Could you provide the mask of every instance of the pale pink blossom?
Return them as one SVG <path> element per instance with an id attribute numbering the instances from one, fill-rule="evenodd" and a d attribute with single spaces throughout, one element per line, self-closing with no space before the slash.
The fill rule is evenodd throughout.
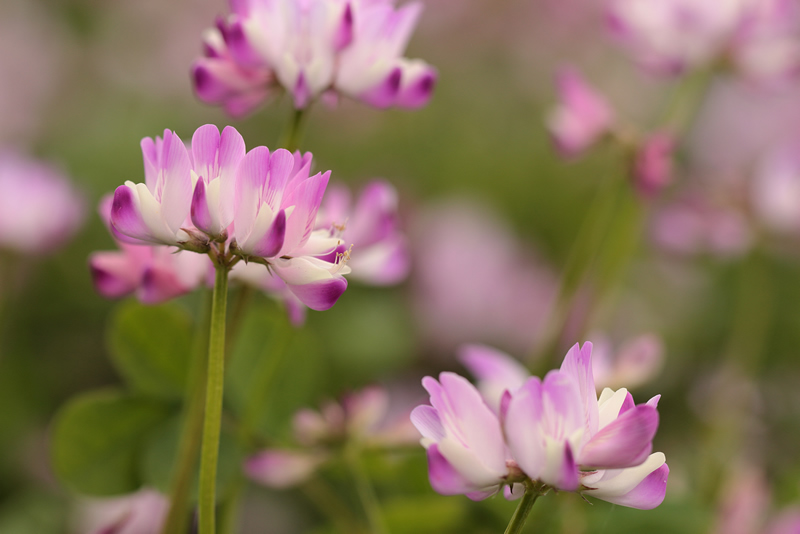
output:
<path id="1" fill-rule="evenodd" d="M 43 255 L 51 253 L 64 245 L 77 231 L 84 219 L 84 200 L 63 172 L 48 164 L 13 152 L 0 150 L 0 187 L 4 193 L 0 197 L 0 247 L 24 255 Z"/>
<path id="2" fill-rule="evenodd" d="M 800 137 L 794 135 L 790 139 L 774 146 L 760 161 L 756 167 L 751 184 L 751 197 L 754 213 L 769 229 L 781 233 L 797 234 L 800 230 Z"/>
<path id="3" fill-rule="evenodd" d="M 518 353 L 530 351 L 537 340 L 555 299 L 557 280 L 552 270 L 515 238 L 503 220 L 482 206 L 460 201 L 430 207 L 416 217 L 411 241 L 414 245 L 413 256 L 416 263 L 412 272 L 415 292 L 415 310 L 419 326 L 427 342 L 443 352 L 450 352 L 463 343 L 493 343 Z"/>
<path id="4" fill-rule="evenodd" d="M 557 74 L 556 79 L 558 105 L 549 115 L 547 119 L 548 129 L 558 151 L 563 157 L 575 157 L 579 156 L 609 132 L 615 121 L 614 112 L 606 98 L 587 83 L 576 69 L 569 67 L 562 67 Z"/>
<path id="5" fill-rule="evenodd" d="M 648 197 L 654 197 L 670 184 L 673 178 L 673 159 L 676 142 L 673 136 L 665 132 L 658 132 L 647 136 L 639 146 L 634 160 L 632 172 L 634 185 L 641 195 Z"/>
<path id="6" fill-rule="evenodd" d="M 664 362 L 664 348 L 663 343 L 659 337 L 653 334 L 643 334 L 627 340 L 614 350 L 609 340 L 601 336 L 594 336 L 595 341 L 592 359 L 593 365 L 593 372 L 598 390 L 608 387 L 614 389 L 622 387 L 635 388 L 652 380 L 662 369 Z"/>

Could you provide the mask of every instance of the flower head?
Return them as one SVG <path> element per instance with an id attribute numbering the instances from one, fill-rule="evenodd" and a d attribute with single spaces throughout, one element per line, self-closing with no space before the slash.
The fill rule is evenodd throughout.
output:
<path id="1" fill-rule="evenodd" d="M 233 13 L 206 33 L 204 57 L 196 61 L 192 69 L 197 95 L 207 103 L 221 104 L 237 116 L 247 113 L 281 86 L 291 94 L 296 108 L 303 109 L 324 92 L 340 93 L 380 108 L 393 106 L 415 108 L 427 104 L 436 81 L 436 70 L 419 60 L 410 60 L 402 56 L 421 10 L 420 4 L 415 3 L 396 9 L 390 0 L 247 0 L 231 3 Z"/>
<path id="2" fill-rule="evenodd" d="M 547 120 L 548 129 L 558 151 L 565 157 L 577 157 L 611 130 L 614 120 L 614 112 L 607 100 L 584 80 L 578 71 L 572 68 L 563 68 L 557 73 L 556 82 L 559 101 L 559 105 L 552 111 Z"/>
<path id="3" fill-rule="evenodd" d="M 598 398 L 595 389 L 591 358 L 592 344 L 586 343 L 583 347 L 575 346 L 569 351 L 560 369 L 552 371 L 542 380 L 537 377 L 524 378 L 524 371 L 503 355 L 482 347 L 472 347 L 464 354 L 463 361 L 483 375 L 482 388 L 492 393 L 489 401 L 496 411 L 489 408 L 476 389 L 463 378 L 447 373 L 441 374 L 441 385 L 429 377 L 423 382 L 431 394 L 432 406 L 420 406 L 412 413 L 412 419 L 422 434 L 429 460 L 429 476 L 434 489 L 444 494 L 465 493 L 474 497 L 489 495 L 501 487 L 528 479 L 558 490 L 576 491 L 625 506 L 646 509 L 658 506 L 664 498 L 668 471 L 663 453 L 651 453 L 653 438 L 658 425 L 657 397 L 637 406 L 625 388 L 614 391 L 606 388 Z M 504 380 L 508 385 L 497 400 L 496 395 Z"/>
<path id="4" fill-rule="evenodd" d="M 49 253 L 61 246 L 76 232 L 84 217 L 84 200 L 61 172 L 48 165 L 11 152 L 0 151 L 0 186 L 4 192 L 0 197 L 0 248 L 5 248 L 26 255 L 40 255 Z"/>

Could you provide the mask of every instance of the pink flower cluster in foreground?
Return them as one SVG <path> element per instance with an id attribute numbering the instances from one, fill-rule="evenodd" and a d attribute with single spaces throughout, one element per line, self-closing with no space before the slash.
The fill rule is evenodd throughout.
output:
<path id="1" fill-rule="evenodd" d="M 335 456 L 333 446 L 357 441 L 361 447 L 379 447 L 414 444 L 419 436 L 409 421 L 410 408 L 391 417 L 389 393 L 381 387 L 374 386 L 346 396 L 340 404 L 332 402 L 326 403 L 319 412 L 307 408 L 296 413 L 293 420 L 293 436 L 297 445 L 293 448 L 267 449 L 253 456 L 246 461 L 244 468 L 250 478 L 268 487 L 283 488 L 294 486 L 307 480 L 317 469 Z"/>
<path id="2" fill-rule="evenodd" d="M 52 252 L 71 238 L 84 219 L 84 200 L 63 173 L 48 165 L 12 152 L 0 151 L 0 185 L 4 193 L 0 197 L 0 248 L 26 255 L 40 255 Z"/>
<path id="3" fill-rule="evenodd" d="M 422 380 L 431 397 L 431 405 L 418 406 L 412 413 L 412 421 L 422 435 L 422 444 L 427 450 L 430 482 L 436 491 L 444 495 L 464 494 L 473 499 L 483 499 L 503 489 L 508 498 L 520 497 L 525 479 L 537 481 L 557 490 L 578 492 L 617 504 L 640 509 L 652 509 L 663 502 L 669 470 L 663 452 L 652 453 L 652 441 L 658 426 L 658 395 L 645 404 L 636 405 L 626 389 L 605 389 L 598 398 L 593 377 L 590 342 L 581 347 L 576 345 L 569 351 L 560 369 L 552 371 L 542 380 L 532 376 L 519 386 L 511 385 L 503 391 L 498 403 L 491 405 L 469 381 L 453 373 L 441 373 L 438 381 L 430 376 Z"/>
<path id="4" fill-rule="evenodd" d="M 261 262 L 237 263 L 231 272 L 231 280 L 256 287 L 285 302 L 294 324 L 302 324 L 307 306 L 318 310 L 331 306 L 347 285 L 342 276 L 354 265 L 356 278 L 373 285 L 395 284 L 405 278 L 410 267 L 406 240 L 399 227 L 396 189 L 381 179 L 369 183 L 351 208 L 350 193 L 342 186 L 333 187 L 320 204 L 308 204 L 309 195 L 321 197 L 328 174 L 306 178 L 312 155 L 290 154 L 282 149 L 269 156 L 264 146 L 246 155 L 241 137 L 230 126 L 220 134 L 214 125 L 198 128 L 191 146 L 189 170 L 177 144 L 178 155 L 161 167 L 179 165 L 179 170 L 154 169 L 145 150 L 146 169 L 150 165 L 149 182 L 136 185 L 128 184 L 118 189 L 116 200 L 126 202 L 133 191 L 137 196 L 126 209 L 136 217 L 150 209 L 149 221 L 131 229 L 124 211 L 118 212 L 115 226 L 111 198 L 106 196 L 99 209 L 120 249 L 93 253 L 88 260 L 97 291 L 110 299 L 135 293 L 141 301 L 152 305 L 189 292 L 213 281 L 213 264 L 208 256 L 181 249 L 180 245 L 201 246 L 207 241 L 222 240 L 248 257 L 259 256 L 269 264 L 269 270 Z M 178 209 L 184 220 L 172 230 L 164 229 L 165 214 L 153 214 L 158 210 Z M 172 189 L 177 181 L 183 181 L 183 199 L 176 200 Z M 351 244 L 356 247 L 347 268 L 341 265 L 341 258 L 349 256 Z M 301 189 L 297 181 L 315 179 L 314 184 Z M 187 191 L 191 191 L 190 208 L 186 214 Z M 149 186 L 161 199 L 160 207 Z M 170 132 L 164 137 L 171 140 L 174 135 Z M 165 141 L 157 138 L 162 150 Z M 296 165 L 303 169 L 293 174 Z M 149 148 L 151 140 L 142 143 Z M 155 241 L 163 245 L 146 244 Z"/>
<path id="5" fill-rule="evenodd" d="M 311 154 L 291 153 L 281 148 L 271 153 L 264 145 L 246 152 L 243 139 L 233 127 L 226 127 L 221 134 L 215 125 L 205 125 L 196 130 L 189 150 L 173 131 L 165 130 L 163 138 L 142 140 L 146 183 L 127 182 L 115 191 L 110 212 L 110 225 L 113 236 L 122 244 L 137 246 L 155 244 L 206 254 L 229 255 L 262 264 L 263 269 L 280 278 L 290 292 L 305 305 L 317 311 L 332 307 L 348 285 L 343 276 L 349 272 L 346 262 L 347 254 L 335 254 L 343 240 L 324 229 L 315 230 L 316 217 L 331 172 L 310 174 Z M 97 287 L 106 295 L 117 296 L 147 285 L 147 276 L 162 275 L 157 282 L 165 284 L 156 291 L 154 301 L 177 294 L 203 280 L 201 264 L 196 266 L 200 276 L 192 277 L 173 262 L 163 260 L 162 252 L 123 247 L 123 257 L 93 256 L 92 267 Z"/>
<path id="6" fill-rule="evenodd" d="M 204 52 L 191 69 L 196 94 L 204 102 L 222 106 L 232 116 L 244 116 L 283 87 L 291 94 L 296 108 L 303 109 L 323 93 L 345 95 L 380 108 L 392 107 L 417 108 L 426 104 L 431 97 L 437 76 L 435 69 L 420 60 L 412 60 L 402 57 L 421 10 L 421 3 L 414 2 L 396 10 L 392 0 L 231 0 L 231 15 L 217 20 L 216 27 L 207 30 L 203 38 Z"/>
<path id="7" fill-rule="evenodd" d="M 688 69 L 702 67 L 715 62 L 728 64 L 747 77 L 760 80 L 774 80 L 797 74 L 800 67 L 800 8 L 795 2 L 784 0 L 722 0 L 708 1 L 686 0 L 613 0 L 609 13 L 609 20 L 612 31 L 642 66 L 657 73 L 672 75 L 682 74 Z"/>

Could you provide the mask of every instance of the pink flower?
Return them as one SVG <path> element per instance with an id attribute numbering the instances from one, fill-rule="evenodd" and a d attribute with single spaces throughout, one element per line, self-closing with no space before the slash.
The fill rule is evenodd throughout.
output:
<path id="1" fill-rule="evenodd" d="M 633 179 L 635 188 L 645 197 L 652 197 L 661 192 L 672 180 L 673 167 L 672 162 L 675 145 L 675 139 L 669 134 L 661 132 L 648 136 L 639 147 L 633 165 Z"/>
<path id="2" fill-rule="evenodd" d="M 159 534 L 168 511 L 169 503 L 165 497 L 156 491 L 145 489 L 133 494 L 117 498 L 94 500 L 88 503 L 82 512 L 81 528 L 85 532 L 92 534 Z"/>
<path id="3" fill-rule="evenodd" d="M 342 275 L 350 272 L 350 268 L 345 266 L 346 254 L 340 257 L 341 261 L 329 262 L 321 258 L 334 252 L 342 242 L 325 230 L 314 231 L 317 213 L 330 176 L 330 171 L 309 177 L 311 154 L 303 156 L 280 149 L 271 154 L 266 147 L 257 147 L 249 152 L 242 161 L 237 177 L 234 224 L 235 249 L 245 256 L 255 256 L 267 259 L 273 272 L 282 279 L 295 296 L 311 309 L 322 310 L 329 309 L 348 286 Z"/>
<path id="4" fill-rule="evenodd" d="M 800 232 L 800 151 L 800 137 L 795 136 L 787 141 L 780 143 L 771 149 L 761 160 L 757 166 L 751 186 L 751 196 L 753 209 L 756 215 L 766 226 L 777 232 L 795 234 Z"/>
<path id="5" fill-rule="evenodd" d="M 184 229 L 191 207 L 193 186 L 191 174 L 191 162 L 185 146 L 178 136 L 169 130 L 165 130 L 163 138 L 144 138 L 141 143 L 144 158 L 145 176 L 145 183 L 134 184 L 131 180 L 116 189 L 111 210 L 111 225 L 121 238 L 131 243 L 150 243 L 172 245 L 184 244 L 191 238 Z"/>
<path id="6" fill-rule="evenodd" d="M 586 83 L 578 71 L 569 67 L 562 67 L 557 74 L 556 81 L 559 104 L 550 114 L 547 119 L 548 129 L 558 151 L 564 157 L 577 157 L 610 131 L 615 119 L 613 110 L 605 98 L 593 88 Z"/>
<path id="7" fill-rule="evenodd" d="M 726 59 L 744 75 L 758 79 L 777 79 L 796 73 L 800 62 L 800 45 L 797 41 L 799 14 L 797 7 L 783 0 L 720 0 L 713 2 L 699 2 L 692 0 L 614 0 L 609 11 L 610 26 L 615 35 L 645 68 L 658 73 L 673 75 Z"/>
<path id="8" fill-rule="evenodd" d="M 382 108 L 392 106 L 415 108 L 427 104 L 436 81 L 436 71 L 424 62 L 401 57 L 421 9 L 417 2 L 396 10 L 390 0 L 318 0 L 301 4 L 291 0 L 246 0 L 231 3 L 233 13 L 224 21 L 218 22 L 216 31 L 208 32 L 205 39 L 205 56 L 192 66 L 198 97 L 209 103 L 220 103 L 237 115 L 245 114 L 281 86 L 292 94 L 295 107 L 301 110 L 326 91 L 334 91 Z"/>
<path id="9" fill-rule="evenodd" d="M 172 131 L 166 130 L 163 138 L 142 140 L 146 180 L 146 184 L 128 182 L 116 189 L 110 215 L 112 233 L 119 241 L 135 245 L 149 244 L 172 245 L 184 250 L 218 256 L 222 254 L 260 263 L 267 275 L 279 277 L 284 287 L 303 304 L 314 310 L 325 310 L 333 306 L 348 285 L 343 276 L 351 270 L 345 265 L 349 256 L 347 251 L 336 253 L 342 241 L 328 230 L 314 230 L 317 214 L 331 171 L 310 176 L 311 154 L 294 154 L 282 149 L 271 153 L 265 146 L 257 147 L 246 153 L 243 138 L 231 127 L 225 128 L 221 134 L 215 125 L 205 125 L 196 130 L 189 151 Z M 128 250 L 123 259 L 94 258 L 93 264 L 101 275 L 113 270 L 116 284 L 120 278 L 133 279 L 145 260 L 136 255 L 142 251 Z M 101 291 L 107 294 L 124 292 L 121 287 L 109 287 Z"/>
<path id="10" fill-rule="evenodd" d="M 209 258 L 192 252 L 176 250 L 172 247 L 147 245 L 134 245 L 116 239 L 119 251 L 104 251 L 92 253 L 89 258 L 89 265 L 95 289 L 104 297 L 113 299 L 122 297 L 135 293 L 139 300 L 147 304 L 157 304 L 190 292 L 204 284 L 213 270 L 213 266 Z M 106 196 L 100 203 L 100 215 L 112 231 L 110 224 L 111 196 Z"/>
<path id="11" fill-rule="evenodd" d="M 423 436 L 421 442 L 427 452 L 430 482 L 434 490 L 443 495 L 465 494 L 472 499 L 479 500 L 496 493 L 509 477 L 506 448 L 499 419 L 484 402 L 478 390 L 464 378 L 453 373 L 441 373 L 438 381 L 431 377 L 424 377 L 423 385 L 430 395 L 431 406 L 424 405 L 416 407 L 411 415 L 412 422 Z"/>
<path id="12" fill-rule="evenodd" d="M 197 59 L 192 66 L 192 78 L 195 91 L 199 99 L 208 104 L 222 106 L 228 114 L 234 117 L 243 117 L 251 112 L 277 92 L 277 81 L 273 72 L 268 66 L 260 65 L 258 61 L 250 61 L 255 55 L 244 38 L 237 14 L 232 14 L 227 21 L 221 17 L 217 19 L 216 27 L 207 29 L 203 36 L 203 57 Z"/>
<path id="13" fill-rule="evenodd" d="M 410 255 L 406 238 L 399 226 L 397 191 L 391 184 L 382 180 L 373 180 L 367 184 L 361 192 L 354 206 L 351 206 L 351 195 L 346 187 L 339 185 L 329 190 L 317 218 L 316 228 L 327 228 L 334 234 L 339 236 L 346 246 L 354 246 L 348 265 L 353 271 L 351 277 L 371 285 L 391 285 L 401 282 L 408 274 L 410 267 Z"/>
<path id="14" fill-rule="evenodd" d="M 663 366 L 664 354 L 664 348 L 661 339 L 653 334 L 644 334 L 626 340 L 616 351 L 612 351 L 611 343 L 603 337 L 595 336 L 599 341 L 595 341 L 592 358 L 593 366 L 593 373 L 598 390 L 606 387 L 613 388 L 618 388 L 624 385 L 631 389 L 648 382 L 658 374 Z"/>
<path id="15" fill-rule="evenodd" d="M 0 197 L 0 247 L 25 255 L 41 255 L 49 253 L 64 245 L 73 235 L 82 223 L 84 216 L 84 202 L 82 197 L 63 174 L 51 166 L 14 153 L 0 151 L 0 183 L 3 193 Z"/>
<path id="16" fill-rule="evenodd" d="M 349 254 L 350 246 L 354 247 L 347 264 L 352 270 L 351 277 L 371 285 L 387 285 L 400 282 L 407 274 L 410 267 L 410 261 L 406 237 L 400 232 L 397 211 L 397 195 L 395 189 L 387 182 L 376 180 L 369 183 L 358 198 L 355 206 L 351 207 L 350 192 L 343 186 L 329 188 L 317 214 L 315 225 L 315 234 L 333 236 L 341 244 L 328 254 L 316 257 L 315 262 L 321 269 L 332 270 L 337 268 L 337 255 Z M 284 281 L 257 265 L 237 264 L 231 272 L 232 278 L 262 290 L 284 303 L 293 324 L 303 325 L 306 307 L 290 289 Z"/>
<path id="17" fill-rule="evenodd" d="M 532 349 L 554 301 L 557 284 L 556 275 L 518 241 L 504 222 L 481 206 L 462 202 L 432 206 L 416 218 L 414 234 L 411 241 L 415 246 L 413 256 L 416 262 L 412 271 L 415 293 L 415 315 L 427 341 L 442 352 L 449 352 L 464 343 L 492 343 L 522 353 Z"/>
<path id="18" fill-rule="evenodd" d="M 543 380 L 530 376 L 521 365 L 506 355 L 481 346 L 468 346 L 462 352 L 462 361 L 480 378 L 481 394 L 463 378 L 449 373 L 441 374 L 441 384 L 428 377 L 422 382 L 431 394 L 432 406 L 419 406 L 412 414 L 412 420 L 423 435 L 423 444 L 428 451 L 429 477 L 434 488 L 442 494 L 465 493 L 475 498 L 488 496 L 504 485 L 510 486 L 529 478 L 559 490 L 576 491 L 628 507 L 648 509 L 658 506 L 664 500 L 668 470 L 663 453 L 651 453 L 652 441 L 658 424 L 657 397 L 637 406 L 626 389 L 605 389 L 598 399 L 592 372 L 591 343 L 579 348 L 577 344 L 568 353 L 560 370 L 551 371 Z M 514 497 L 517 492 L 506 488 L 505 495 Z"/>
<path id="19" fill-rule="evenodd" d="M 667 251 L 684 255 L 703 254 L 710 254 L 723 257 L 735 257 L 745 252 L 752 243 L 752 234 L 747 222 L 741 213 L 728 207 L 715 205 L 701 193 L 690 192 L 655 213 L 651 222 L 651 235 L 654 242 Z"/>
<path id="20" fill-rule="evenodd" d="M 577 344 L 568 353 L 560 370 L 552 371 L 542 380 L 536 377 L 528 379 L 522 387 L 509 394 L 504 420 L 504 427 L 509 450 L 523 472 L 529 477 L 561 490 L 576 491 L 625 506 L 646 509 L 657 507 L 664 499 L 668 471 L 662 453 L 651 454 L 653 438 L 658 425 L 657 396 L 646 404 L 634 405 L 632 397 L 624 388 L 614 391 L 607 389 L 597 399 L 591 364 L 591 343 L 579 348 Z"/>

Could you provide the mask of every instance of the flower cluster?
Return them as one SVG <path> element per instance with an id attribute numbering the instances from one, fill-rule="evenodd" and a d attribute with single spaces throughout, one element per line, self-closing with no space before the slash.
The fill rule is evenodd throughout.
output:
<path id="1" fill-rule="evenodd" d="M 533 481 L 556 490 L 575 491 L 628 507 L 651 510 L 664 500 L 668 470 L 663 452 L 652 453 L 652 441 L 658 425 L 658 395 L 645 404 L 636 405 L 626 389 L 605 389 L 598 399 L 593 376 L 590 342 L 581 347 L 576 345 L 568 353 L 560 369 L 552 371 L 542 380 L 534 376 L 519 384 L 510 384 L 497 399 L 489 401 L 467 380 L 453 373 L 442 373 L 438 380 L 427 376 L 422 383 L 431 396 L 431 406 L 419 406 L 412 413 L 412 421 L 423 436 L 422 444 L 427 450 L 430 482 L 436 491 L 445 495 L 464 494 L 473 499 L 481 499 L 494 494 L 502 488 L 508 498 L 520 496 L 523 484 Z"/>
<path id="2" fill-rule="evenodd" d="M 365 283 L 373 285 L 387 285 L 400 282 L 407 276 L 410 265 L 407 241 L 399 226 L 397 194 L 393 186 L 383 180 L 374 180 L 367 184 L 352 207 L 349 189 L 341 185 L 330 187 L 317 212 L 312 234 L 320 237 L 328 235 L 330 246 L 339 243 L 325 255 L 312 256 L 306 260 L 330 270 L 329 264 L 336 264 L 338 257 L 349 257 L 348 267 L 355 266 L 354 277 Z M 112 198 L 108 196 L 100 203 L 100 212 L 120 250 L 96 252 L 90 256 L 89 263 L 96 289 L 106 298 L 118 298 L 134 293 L 144 303 L 155 304 L 192 291 L 196 288 L 213 282 L 213 263 L 208 257 L 185 250 L 157 245 L 134 244 L 111 225 Z M 277 271 L 255 262 L 239 262 L 230 270 L 231 281 L 255 287 L 284 302 L 293 322 L 298 325 L 303 323 L 307 306 L 290 287 Z M 207 188 L 204 181 L 195 185 L 213 196 L 223 184 L 221 175 Z M 222 234 L 222 220 L 201 221 L 206 230 L 217 235 Z M 205 197 L 206 212 L 211 213 L 208 201 L 209 194 L 201 192 Z M 202 209 L 195 209 L 196 216 L 201 215 Z M 350 245 L 356 246 L 351 256 Z"/>
<path id="3" fill-rule="evenodd" d="M 293 436 L 297 446 L 293 448 L 280 448 L 263 450 L 246 461 L 244 469 L 250 478 L 268 487 L 283 488 L 294 486 L 305 481 L 321 466 L 333 458 L 335 446 L 356 442 L 361 447 L 381 447 L 411 444 L 417 441 L 417 433 L 408 421 L 408 409 L 392 418 L 389 407 L 390 399 L 387 390 L 377 386 L 372 386 L 346 396 L 340 404 L 332 402 L 326 403 L 319 412 L 308 409 L 301 410 L 295 414 L 293 421 Z"/>
<path id="4" fill-rule="evenodd" d="M 323 93 L 342 94 L 380 108 L 392 107 L 419 108 L 430 99 L 437 77 L 436 71 L 424 62 L 401 57 L 421 12 L 421 4 L 414 2 L 396 10 L 391 0 L 314 0 L 303 2 L 292 0 L 244 0 L 231 2 L 231 14 L 226 18 L 219 18 L 215 27 L 206 31 L 204 38 L 204 56 L 195 61 L 192 70 L 195 91 L 200 99 L 209 104 L 222 105 L 230 115 L 239 116 L 247 114 L 282 87 L 291 94 L 296 108 L 303 109 Z"/>
<path id="5" fill-rule="evenodd" d="M 800 66 L 800 46 L 796 39 L 800 26 L 800 10 L 795 3 L 782 0 L 722 0 L 714 2 L 698 2 L 694 0 L 615 0 L 611 5 L 609 16 L 610 28 L 641 65 L 653 72 L 674 75 L 715 62 L 728 64 L 748 77 L 758 79 L 775 79 L 795 74 Z"/>
<path id="6" fill-rule="evenodd" d="M 266 265 L 268 274 L 278 276 L 295 297 L 313 310 L 329 309 L 347 287 L 346 254 L 335 254 L 342 241 L 325 229 L 315 230 L 316 217 L 331 172 L 310 174 L 311 154 L 291 153 L 282 149 L 271 152 L 263 145 L 246 152 L 243 139 L 233 127 L 226 127 L 221 134 L 215 125 L 205 125 L 195 132 L 189 150 L 173 131 L 165 130 L 163 138 L 142 140 L 146 182 L 137 184 L 129 181 L 115 190 L 110 212 L 110 230 L 123 248 L 122 256 L 93 256 L 92 266 L 98 288 L 109 296 L 121 295 L 142 286 L 146 293 L 150 282 L 167 284 L 168 289 L 156 291 L 154 302 L 179 293 L 204 280 L 205 267 L 198 262 L 191 271 L 171 267 L 160 251 L 126 247 L 156 244 L 209 255 L 214 263 L 230 268 L 241 259 Z"/>

